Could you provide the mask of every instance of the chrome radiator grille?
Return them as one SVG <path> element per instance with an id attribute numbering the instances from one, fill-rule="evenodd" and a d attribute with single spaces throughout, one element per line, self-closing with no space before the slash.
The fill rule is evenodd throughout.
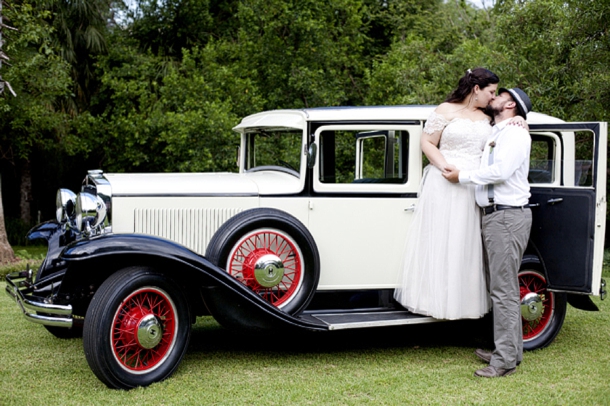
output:
<path id="1" fill-rule="evenodd" d="M 162 237 L 176 242 L 198 253 L 203 255 L 211 238 L 221 225 L 236 214 L 243 210 L 238 208 L 214 208 L 210 209 L 135 209 L 134 217 L 135 221 L 134 232 Z"/>

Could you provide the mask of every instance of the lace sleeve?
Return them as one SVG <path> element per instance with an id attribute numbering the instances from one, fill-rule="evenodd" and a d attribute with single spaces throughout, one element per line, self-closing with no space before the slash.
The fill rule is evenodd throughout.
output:
<path id="1" fill-rule="evenodd" d="M 443 116 L 433 111 L 426 122 L 424 129 L 425 134 L 432 134 L 438 131 L 442 131 L 449 123 Z"/>

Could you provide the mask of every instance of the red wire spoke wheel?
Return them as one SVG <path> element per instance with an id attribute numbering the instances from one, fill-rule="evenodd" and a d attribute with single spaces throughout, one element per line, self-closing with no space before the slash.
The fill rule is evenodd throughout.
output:
<path id="1" fill-rule="evenodd" d="M 260 298 L 288 314 L 297 315 L 305 309 L 313 297 L 318 284 L 320 273 L 320 258 L 314 239 L 304 224 L 290 214 L 277 209 L 267 208 L 254 208 L 238 213 L 223 224 L 216 232 L 208 244 L 205 257 L 246 286 Z M 226 308 L 233 305 L 232 301 L 215 295 L 210 295 L 205 299 L 215 308 Z M 231 325 L 233 318 L 224 316 L 217 311 L 213 316 L 222 324 Z"/>
<path id="2" fill-rule="evenodd" d="M 135 373 L 149 372 L 153 370 L 164 361 L 175 342 L 178 325 L 176 314 L 175 305 L 167 294 L 159 288 L 151 287 L 146 287 L 137 290 L 125 299 L 115 314 L 112 325 L 111 337 L 112 347 L 117 361 L 124 368 Z"/>
<path id="3" fill-rule="evenodd" d="M 532 271 L 525 271 L 519 274 L 521 306 L 522 306 L 522 316 L 523 340 L 528 341 L 540 335 L 544 330 L 548 328 L 554 312 L 554 295 L 546 289 L 546 281 L 543 276 L 536 272 Z"/>
<path id="4" fill-rule="evenodd" d="M 520 302 L 522 321 L 523 345 L 524 350 L 532 350 L 546 347 L 553 341 L 561 329 L 565 318 L 567 302 L 567 297 L 565 293 L 552 292 L 548 290 L 548 284 L 541 264 L 538 259 L 529 256 L 524 259 L 519 274 Z"/>
<path id="5" fill-rule="evenodd" d="M 303 271 L 304 261 L 303 256 L 294 240 L 281 231 L 272 229 L 260 229 L 252 232 L 240 239 L 230 253 L 227 268 L 228 272 L 266 300 L 275 306 L 280 307 L 291 300 L 299 289 L 303 279 Z"/>
<path id="6" fill-rule="evenodd" d="M 125 268 L 114 273 L 104 281 L 94 295 L 88 307 L 83 330 L 83 347 L 88 364 L 95 375 L 110 388 L 125 389 L 149 385 L 167 378 L 176 370 L 186 351 L 191 333 L 191 315 L 185 287 L 161 272 L 148 267 L 137 266 Z"/>

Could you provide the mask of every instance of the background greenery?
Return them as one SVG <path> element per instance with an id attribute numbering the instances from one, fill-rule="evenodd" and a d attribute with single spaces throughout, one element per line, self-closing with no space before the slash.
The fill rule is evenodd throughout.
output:
<path id="1" fill-rule="evenodd" d="M 610 360 L 607 344 L 610 333 L 610 302 L 592 298 L 601 311 L 587 312 L 569 307 L 563 328 L 553 343 L 547 348 L 526 353 L 517 373 L 508 377 L 488 380 L 474 377 L 473 371 L 483 366 L 473 354 L 475 347 L 491 347 L 491 327 L 489 319 L 441 323 L 394 328 L 382 328 L 309 334 L 277 334 L 261 336 L 225 330 L 209 317 L 200 317 L 194 327 L 189 350 L 176 372 L 167 380 L 148 387 L 125 391 L 107 389 L 91 372 L 85 359 L 81 339 L 62 340 L 54 337 L 42 327 L 26 321 L 6 294 L 0 296 L 0 342 L 4 343 L 0 356 L 0 402 L 4 405 L 44 405 L 51 404 L 74 405 L 97 404 L 122 405 L 154 403 L 164 405 L 192 404 L 251 405 L 327 405 L 407 405 L 540 405 L 605 405 L 610 401 L 607 367 Z M 610 252 L 606 252 L 603 277 L 610 279 L 608 264 Z M 4 290 L 5 282 L 0 282 L 0 289 Z"/>
<path id="2" fill-rule="evenodd" d="M 2 77 L 10 82 L 19 97 L 0 96 L 0 164 L 5 212 L 9 220 L 9 232 L 13 245 L 23 232 L 12 227 L 27 228 L 38 221 L 53 218 L 54 193 L 59 186 L 78 189 L 86 169 L 100 168 L 109 171 L 233 171 L 237 139 L 231 129 L 245 115 L 267 109 L 346 105 L 405 104 L 432 104 L 441 103 L 467 69 L 483 65 L 499 74 L 502 86 L 519 86 L 526 90 L 533 100 L 534 109 L 569 121 L 610 120 L 610 47 L 606 17 L 610 12 L 610 2 L 582 0 L 496 0 L 487 8 L 477 8 L 463 0 L 184 0 L 132 0 L 130 9 L 120 0 L 12 0 L 3 6 L 4 21 L 20 31 L 3 30 L 4 49 L 12 63 L 3 65 Z"/>

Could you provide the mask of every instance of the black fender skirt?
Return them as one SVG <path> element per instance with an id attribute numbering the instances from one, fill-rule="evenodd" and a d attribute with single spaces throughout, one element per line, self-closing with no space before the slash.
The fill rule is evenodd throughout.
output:
<path id="1" fill-rule="evenodd" d="M 329 328 L 324 324 L 290 315 L 273 306 L 261 298 L 232 276 L 203 257 L 181 245 L 159 237 L 137 234 L 108 234 L 75 242 L 67 246 L 59 257 L 68 264 L 68 274 L 85 282 L 93 263 L 114 259 L 121 262 L 126 262 L 137 265 L 140 258 L 147 263 L 162 263 L 171 265 L 171 273 L 167 274 L 183 285 L 192 286 L 196 283 L 200 289 L 206 306 L 214 318 L 225 327 L 261 331 L 282 329 L 295 330 L 325 331 Z"/>

